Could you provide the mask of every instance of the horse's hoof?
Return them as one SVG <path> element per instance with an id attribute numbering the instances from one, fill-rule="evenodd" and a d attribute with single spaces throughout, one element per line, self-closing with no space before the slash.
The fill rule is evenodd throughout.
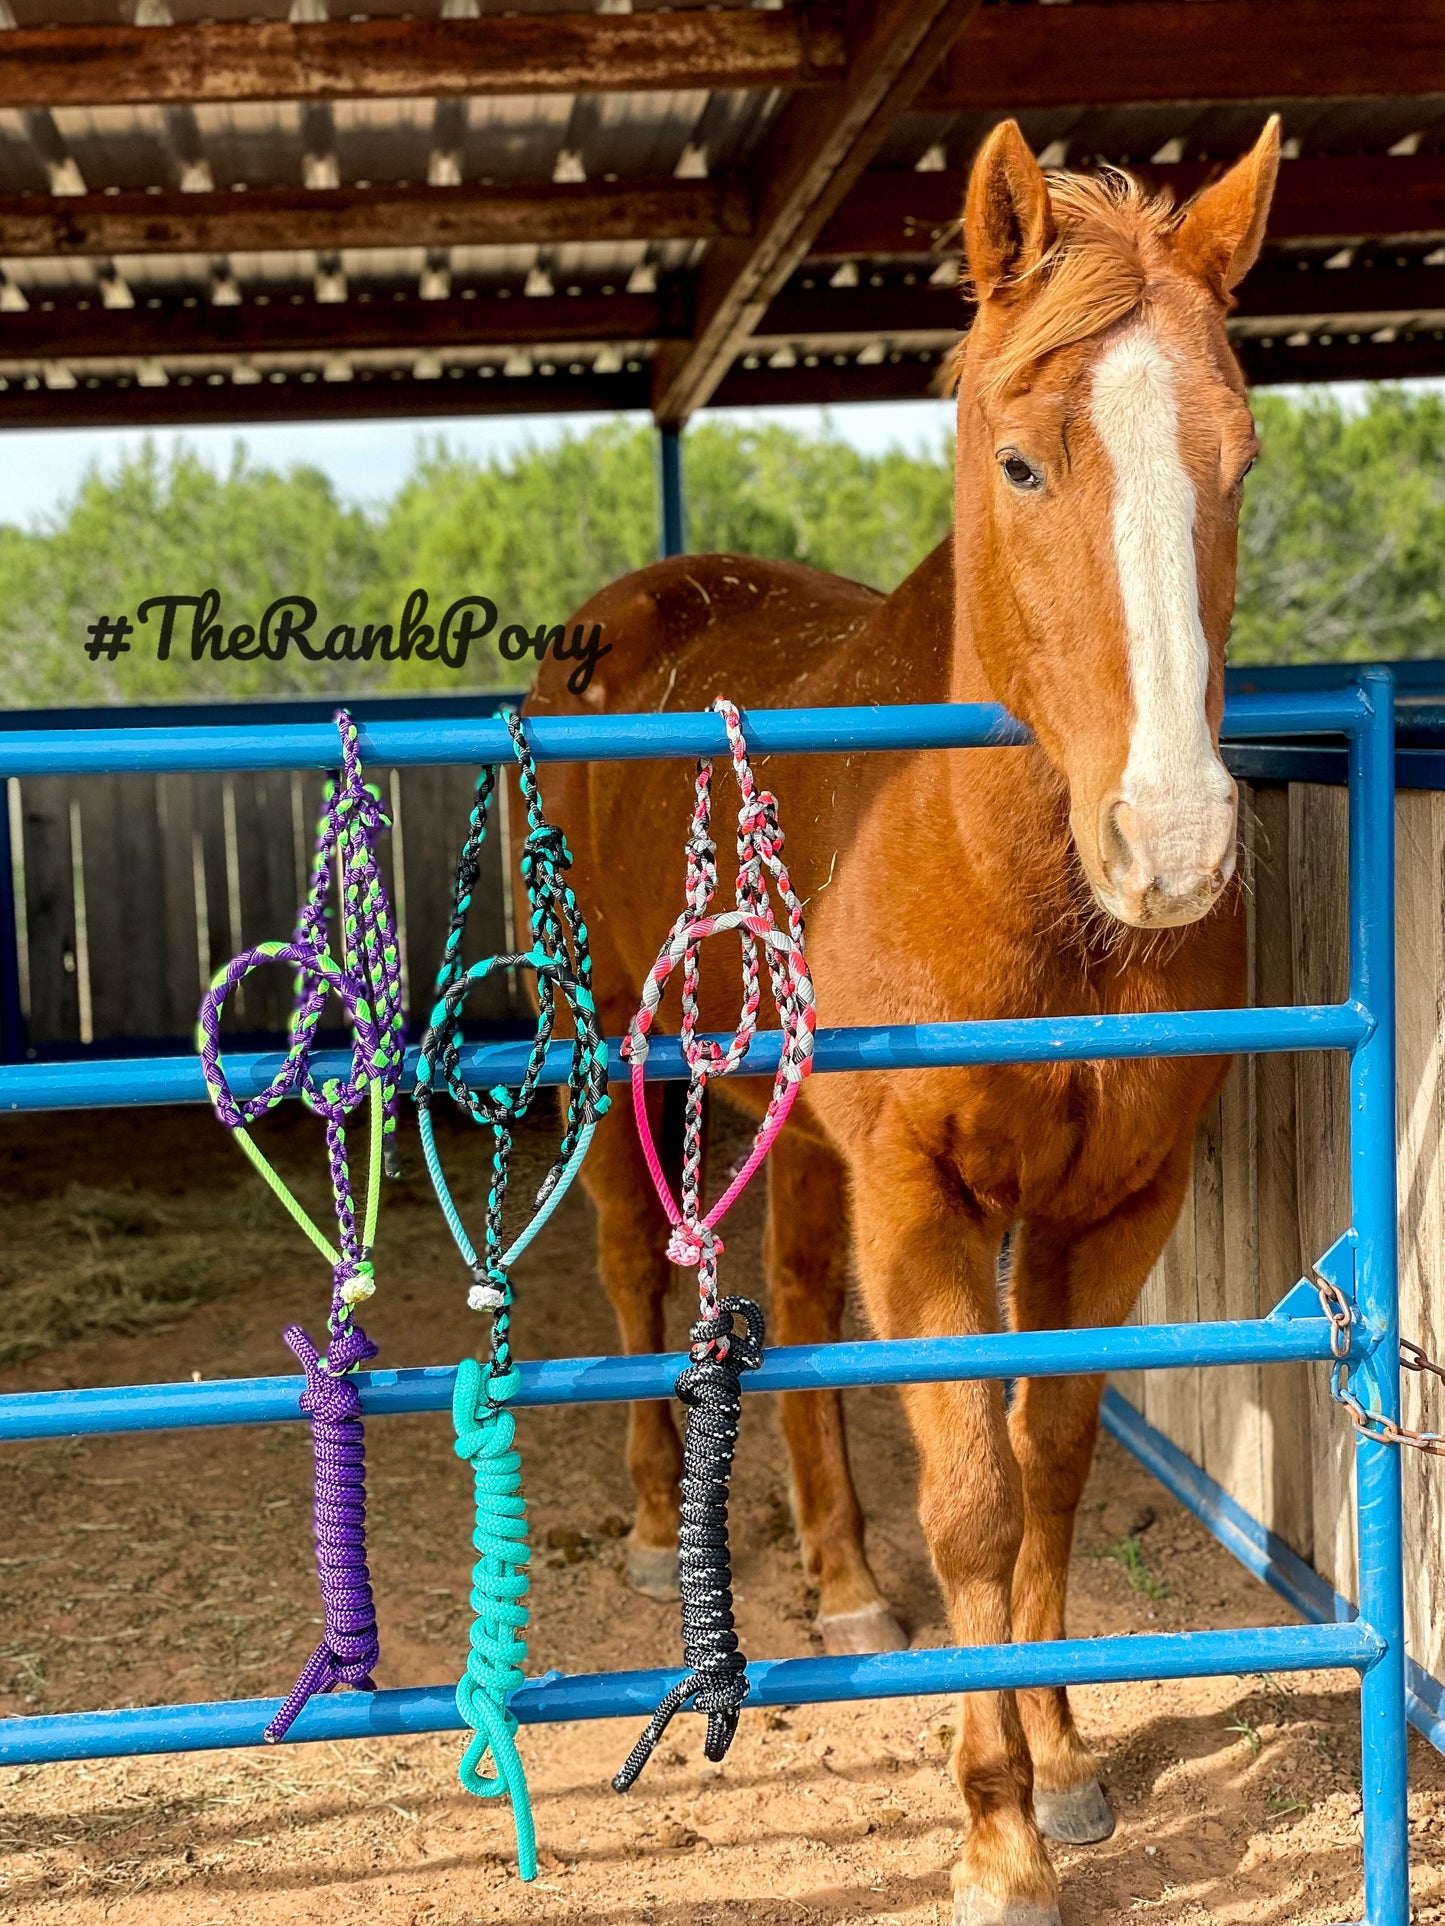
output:
<path id="1" fill-rule="evenodd" d="M 1057 1842 L 1080 1845 L 1098 1843 L 1108 1839 L 1115 1831 L 1115 1817 L 1096 1778 L 1065 1791 L 1050 1791 L 1034 1786 L 1033 1800 L 1036 1823 L 1044 1837 Z"/>
<path id="2" fill-rule="evenodd" d="M 1058 1908 L 1019 1900 L 1003 1900 L 973 1884 L 954 1888 L 952 1926 L 1062 1926 Z"/>
<path id="3" fill-rule="evenodd" d="M 849 1612 L 820 1615 L 816 1622 L 826 1653 L 832 1656 L 863 1655 L 908 1649 L 909 1641 L 898 1621 L 885 1605 L 879 1603 Z"/>
<path id="4" fill-rule="evenodd" d="M 679 1598 L 679 1560 L 677 1546 L 654 1546 L 629 1542 L 626 1555 L 626 1575 L 631 1586 L 648 1597 L 660 1602 L 673 1602 Z"/>

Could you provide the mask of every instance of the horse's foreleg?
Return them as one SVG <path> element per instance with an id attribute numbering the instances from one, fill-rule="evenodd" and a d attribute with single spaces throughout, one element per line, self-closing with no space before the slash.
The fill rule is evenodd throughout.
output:
<path id="1" fill-rule="evenodd" d="M 818 1625 L 828 1652 L 840 1654 L 904 1649 L 908 1641 L 874 1579 L 864 1550 L 864 1522 L 853 1484 L 848 1457 L 841 1395 L 836 1391 L 786 1393 L 781 1400 L 781 1421 L 790 1461 L 792 1505 L 806 1573 L 819 1594 Z M 834 1154 L 821 1143 L 784 1133 L 772 1150 L 768 1167 L 769 1212 L 765 1254 L 771 1342 L 785 1345 L 834 1341 L 839 1337 L 850 1255 L 845 1175 Z"/>
<path id="2" fill-rule="evenodd" d="M 1077 1510 L 1091 1467 L 1104 1379 L 1093 1376 L 1028 1380 L 1018 1384 L 1010 1415 L 1010 1434 L 1023 1477 L 1024 1533 L 1014 1579 L 1013 1616 L 1015 1638 L 1031 1641 L 1063 1638 L 1068 1574 Z M 1127 1315 L 1176 1218 L 1190 1164 L 1191 1141 L 1187 1139 L 1174 1150 L 1152 1182 L 1105 1222 L 1080 1233 L 1065 1233 L 1033 1222 L 1021 1226 L 1011 1253 L 1010 1298 L 1013 1325 L 1020 1329 L 1064 1328 L 1118 1323 Z M 1038 1687 L 1018 1694 L 1034 1767 L 1036 1815 L 1046 1836 L 1077 1844 L 1108 1838 L 1114 1818 L 1098 1783 L 1095 1761 L 1077 1733 L 1067 1690 Z"/>
<path id="3" fill-rule="evenodd" d="M 598 1271 L 617 1318 L 622 1347 L 630 1355 L 664 1350 L 664 1306 L 673 1271 L 665 1255 L 666 1223 L 651 1184 L 626 1106 L 614 1103 L 613 1112 L 602 1120 L 583 1167 L 582 1178 L 598 1217 Z M 630 1405 L 626 1461 L 636 1493 L 637 1509 L 627 1551 L 627 1574 L 634 1587 L 655 1598 L 677 1597 L 679 1490 L 683 1451 L 669 1403 L 660 1401 Z"/>
<path id="4" fill-rule="evenodd" d="M 1024 1525 L 1021 1480 L 1008 1438 L 1001 1387 L 995 1383 L 909 1386 L 903 1395 L 920 1458 L 919 1511 L 955 1638 L 960 1645 L 1006 1643 L 1011 1637 L 1011 1579 Z M 860 1279 L 870 1319 L 880 1336 L 913 1338 L 979 1333 L 997 1328 L 996 1266 L 1001 1233 L 978 1224 L 910 1145 L 893 1144 L 894 1156 L 874 1156 L 855 1168 L 854 1202 Z M 1033 1815 L 1031 1759 L 1013 1692 L 978 1692 L 963 1697 L 951 1765 L 971 1817 L 968 1836 L 954 1873 L 954 1926 L 1058 1926 L 1057 1882 Z"/>

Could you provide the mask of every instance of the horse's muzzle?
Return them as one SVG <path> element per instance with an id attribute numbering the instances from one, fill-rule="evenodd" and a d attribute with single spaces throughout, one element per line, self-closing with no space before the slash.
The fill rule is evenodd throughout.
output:
<path id="1" fill-rule="evenodd" d="M 1237 790 L 1220 768 L 1227 790 L 1213 783 L 1186 798 L 1113 799 L 1101 811 L 1100 855 L 1104 874 L 1095 890 L 1107 912 L 1131 927 L 1153 929 L 1190 925 L 1210 912 L 1234 873 L 1237 847 Z"/>

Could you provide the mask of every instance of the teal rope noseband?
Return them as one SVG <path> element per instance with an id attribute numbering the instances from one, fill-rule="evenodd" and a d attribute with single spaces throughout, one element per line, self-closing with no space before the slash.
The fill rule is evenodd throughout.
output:
<path id="1" fill-rule="evenodd" d="M 436 985 L 436 1001 L 420 1048 L 415 1094 L 424 1157 L 443 1214 L 473 1281 L 467 1302 L 492 1314 L 489 1366 L 467 1357 L 459 1364 L 453 1406 L 457 1454 L 472 1465 L 476 1513 L 473 1541 L 477 1554 L 470 1601 L 474 1617 L 466 1672 L 457 1688 L 457 1708 L 473 1733 L 459 1767 L 462 1786 L 481 1797 L 510 1796 L 522 1878 L 536 1877 L 535 1832 L 525 1776 L 515 1742 L 517 1723 L 507 1702 L 524 1679 L 530 1551 L 513 1412 L 506 1407 L 519 1381 L 510 1350 L 511 1267 L 556 1210 L 582 1165 L 598 1119 L 607 1108 L 607 1051 L 594 1004 L 587 930 L 565 872 L 572 860 L 563 835 L 543 817 L 535 766 L 518 716 L 505 717 L 516 755 L 529 826 L 521 857 L 532 943 L 527 952 L 492 956 L 467 967 L 461 953 L 497 773 L 491 766 L 481 769 L 456 876 L 453 909 Z M 539 1015 L 521 1083 L 474 1092 L 461 1076 L 462 1011 L 471 988 L 503 969 L 529 969 L 537 980 Z M 502 1229 L 514 1132 L 537 1095 L 560 1001 L 574 1028 L 563 1139 L 525 1227 L 507 1246 Z M 482 1252 L 479 1256 L 454 1203 L 435 1141 L 430 1104 L 440 1086 L 475 1123 L 492 1129 L 493 1155 Z M 491 1776 L 481 1770 L 488 1753 L 494 1762 Z"/>

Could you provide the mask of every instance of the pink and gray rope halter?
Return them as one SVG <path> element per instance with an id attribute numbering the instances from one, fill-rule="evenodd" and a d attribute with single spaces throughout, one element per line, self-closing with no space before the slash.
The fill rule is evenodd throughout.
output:
<path id="1" fill-rule="evenodd" d="M 691 1332 L 690 1360 L 674 1386 L 687 1411 L 679 1541 L 679 1580 L 686 1675 L 663 1699 L 612 1784 L 621 1792 L 632 1786 L 674 1713 L 686 1704 L 707 1714 L 706 1757 L 719 1762 L 731 1743 L 749 1686 L 734 1624 L 727 1512 L 728 1490 L 741 1413 L 740 1373 L 761 1365 L 764 1334 L 762 1310 L 748 1298 L 718 1295 L 719 1223 L 766 1157 L 812 1067 L 816 1021 L 814 990 L 805 954 L 802 910 L 784 867 L 776 798 L 755 784 L 737 708 L 722 699 L 712 705 L 724 721 L 741 802 L 738 818 L 736 908 L 718 915 L 709 910 L 717 884 L 716 846 L 711 836 L 711 762 L 699 761 L 692 831 L 687 847 L 687 901 L 648 979 L 625 1046 L 630 1061 L 634 1112 L 647 1167 L 672 1227 L 667 1253 L 673 1262 L 697 1268 L 700 1315 Z M 761 997 L 761 956 L 782 1031 L 782 1051 L 768 1106 L 747 1157 L 713 1208 L 703 1212 L 702 1120 L 706 1084 L 743 1066 L 756 1031 Z M 650 1034 L 667 981 L 681 965 L 681 1044 L 690 1072 L 686 1103 L 680 1198 L 671 1195 L 647 1118 L 644 1081 Z M 710 936 L 731 931 L 742 940 L 743 1003 L 739 1025 L 726 1049 L 698 1033 L 701 944 Z M 787 927 L 780 927 L 770 898 L 769 877 L 787 913 Z"/>
<path id="2" fill-rule="evenodd" d="M 314 1527 L 326 1633 L 264 1735 L 269 1742 L 281 1739 L 311 1695 L 345 1684 L 370 1689 L 378 1654 L 376 1615 L 366 1558 L 364 1445 L 355 1370 L 377 1353 L 353 1314 L 375 1288 L 371 1256 L 383 1162 L 394 1173 L 396 1113 L 403 1027 L 398 936 L 376 857 L 376 842 L 389 823 L 377 795 L 363 780 L 355 724 L 339 711 L 342 769 L 326 789 L 307 896 L 291 943 L 265 942 L 237 956 L 216 978 L 199 1011 L 198 1041 L 206 1083 L 218 1115 L 305 1233 L 333 1266 L 328 1349 L 321 1354 L 300 1325 L 289 1326 L 283 1336 L 306 1373 L 300 1407 L 311 1419 L 315 1469 Z M 253 970 L 275 962 L 295 968 L 296 998 L 284 1064 L 268 1087 L 253 1098 L 237 1099 L 227 1083 L 220 1057 L 220 1020 L 226 1000 Z M 251 1137 L 249 1126 L 294 1094 L 324 1120 L 336 1226 L 336 1247 L 314 1224 Z M 329 995 L 336 997 L 352 1029 L 349 1075 L 316 1082 L 310 1059 Z M 347 1120 L 366 1101 L 370 1106 L 370 1156 L 364 1221 L 359 1227 L 347 1139 Z M 340 962 L 330 952 L 328 899 L 334 872 L 339 901 Z"/>

